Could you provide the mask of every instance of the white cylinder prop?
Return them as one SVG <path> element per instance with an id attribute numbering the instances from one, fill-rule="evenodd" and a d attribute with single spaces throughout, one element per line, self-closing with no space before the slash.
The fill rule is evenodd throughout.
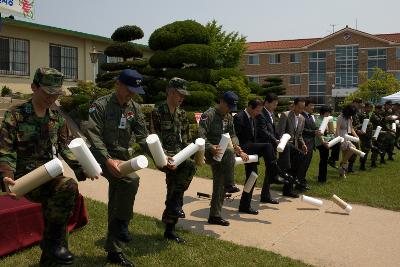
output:
<path id="1" fill-rule="evenodd" d="M 382 128 L 381 126 L 377 126 L 377 127 L 373 136 L 373 138 L 377 139 L 379 135 Z"/>
<path id="2" fill-rule="evenodd" d="M 344 140 L 344 138 L 339 136 L 335 138 L 328 142 L 328 147 L 330 148 L 339 143 L 342 143 Z"/>
<path id="3" fill-rule="evenodd" d="M 142 169 L 147 167 L 148 165 L 148 161 L 146 157 L 142 155 L 141 155 L 127 161 L 123 162 L 120 164 L 118 166 L 122 175 L 125 176 L 131 173 Z"/>
<path id="4" fill-rule="evenodd" d="M 352 206 L 347 203 L 338 197 L 339 196 L 333 195 L 332 198 L 333 202 L 337 204 L 337 205 L 343 209 L 348 213 L 350 213 L 352 209 Z"/>
<path id="5" fill-rule="evenodd" d="M 243 191 L 247 193 L 250 193 L 251 189 L 252 189 L 258 177 L 258 175 L 254 172 L 252 172 L 249 177 L 247 181 L 244 186 Z"/>
<path id="6" fill-rule="evenodd" d="M 72 140 L 68 146 L 71 151 L 77 159 L 81 165 L 87 175 L 92 178 L 92 177 L 99 176 L 102 172 L 102 170 L 100 166 L 87 146 L 85 142 L 82 138 L 76 138 Z"/>
<path id="7" fill-rule="evenodd" d="M 400 120 L 395 120 L 396 125 L 399 125 L 400 124 Z"/>
<path id="8" fill-rule="evenodd" d="M 291 136 L 289 134 L 285 133 L 281 138 L 277 147 L 277 151 L 279 152 L 283 152 L 288 141 L 290 140 Z"/>
<path id="9" fill-rule="evenodd" d="M 173 163 L 176 167 L 178 166 L 187 159 L 193 155 L 199 150 L 199 146 L 193 143 L 191 143 L 174 156 L 173 157 L 174 162 Z"/>
<path id="10" fill-rule="evenodd" d="M 19 198 L 43 184 L 58 176 L 62 174 L 64 170 L 62 163 L 58 158 L 56 158 L 39 167 L 27 174 L 21 177 L 15 181 L 15 185 L 9 185 L 8 188 L 10 192 L 15 193 L 17 198 Z"/>
<path id="11" fill-rule="evenodd" d="M 331 116 L 327 116 L 329 117 L 324 117 L 324 118 L 319 128 L 320 132 L 323 133 L 324 133 L 328 125 L 329 121 L 330 121 L 334 118 Z"/>
<path id="12" fill-rule="evenodd" d="M 167 165 L 167 159 L 165 154 L 158 136 L 155 134 L 151 134 L 146 138 L 146 142 L 149 148 L 151 154 L 157 167 L 162 168 Z"/>
<path id="13" fill-rule="evenodd" d="M 229 133 L 226 133 L 221 135 L 221 139 L 219 145 L 220 150 L 221 154 L 214 156 L 213 159 L 220 162 L 221 161 L 226 149 L 228 145 L 231 141 Z"/>
<path id="14" fill-rule="evenodd" d="M 345 138 L 344 136 L 345 141 L 349 141 L 357 143 L 360 141 L 358 137 L 350 136 L 352 135 L 345 134 Z"/>
<path id="15" fill-rule="evenodd" d="M 361 130 L 363 133 L 366 133 L 367 128 L 369 121 L 369 119 L 364 119 Z"/>
<path id="16" fill-rule="evenodd" d="M 351 145 L 350 149 L 353 153 L 361 157 L 362 158 L 367 154 L 362 151 L 357 149 L 356 147 L 352 146 Z"/>
<path id="17" fill-rule="evenodd" d="M 304 202 L 312 205 L 321 207 L 323 205 L 323 201 L 315 198 L 304 195 L 301 195 L 300 197 L 301 201 L 303 201 Z"/>
<path id="18" fill-rule="evenodd" d="M 397 129 L 397 126 L 395 122 L 393 122 L 392 125 L 392 129 L 395 133 Z"/>
<path id="19" fill-rule="evenodd" d="M 235 157 L 235 165 L 251 163 L 259 162 L 257 161 L 259 160 L 258 155 L 248 155 L 249 158 L 248 161 L 242 161 L 244 160 L 240 157 Z"/>
<path id="20" fill-rule="evenodd" d="M 195 141 L 195 143 L 199 148 L 195 155 L 195 164 L 199 166 L 203 166 L 201 165 L 205 164 L 205 140 L 202 138 L 197 138 Z"/>

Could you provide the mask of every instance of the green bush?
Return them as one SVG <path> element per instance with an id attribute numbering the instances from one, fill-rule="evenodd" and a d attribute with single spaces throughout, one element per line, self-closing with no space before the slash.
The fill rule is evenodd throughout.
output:
<path id="1" fill-rule="evenodd" d="M 129 58 L 139 58 L 143 56 L 142 52 L 135 44 L 127 42 L 114 42 L 113 44 L 109 46 L 105 49 L 104 54 L 111 57 L 121 57 L 125 60 Z"/>
<path id="2" fill-rule="evenodd" d="M 102 88 L 106 88 L 111 89 L 113 88 L 115 84 L 115 80 L 108 80 L 110 81 L 98 82 L 97 81 L 97 86 L 98 86 Z"/>
<path id="3" fill-rule="evenodd" d="M 190 124 L 194 124 L 195 123 L 197 124 L 195 117 L 195 112 L 193 111 L 190 111 L 186 112 L 187 117 Z"/>
<path id="4" fill-rule="evenodd" d="M 214 96 L 212 93 L 203 91 L 192 91 L 190 96 L 187 96 L 184 101 L 184 106 L 185 110 L 192 111 L 203 111 L 212 105 L 214 101 Z"/>
<path id="5" fill-rule="evenodd" d="M 249 82 L 248 85 L 248 86 L 253 94 L 260 94 L 263 89 L 261 85 L 257 83 L 253 82 Z"/>
<path id="6" fill-rule="evenodd" d="M 63 110 L 67 112 L 67 113 L 73 110 L 75 106 L 74 107 L 73 101 L 73 97 L 71 96 L 64 96 L 60 97 L 60 104 Z"/>
<path id="7" fill-rule="evenodd" d="M 217 89 L 213 86 L 209 84 L 206 84 L 195 81 L 192 81 L 188 83 L 188 90 L 191 91 L 203 91 L 212 93 L 214 95 L 214 99 L 218 92 Z"/>
<path id="8" fill-rule="evenodd" d="M 1 90 L 1 97 L 10 96 L 12 94 L 12 90 L 8 87 L 4 85 Z"/>
<path id="9" fill-rule="evenodd" d="M 187 20 L 183 21 L 177 21 L 157 29 L 152 33 L 149 39 L 149 47 L 153 50 L 167 50 L 174 47 L 184 44 L 209 44 L 210 40 L 210 37 L 206 30 L 204 26 L 192 20 Z"/>
<path id="10" fill-rule="evenodd" d="M 244 76 L 243 72 L 236 68 L 223 68 L 221 69 L 211 70 L 211 82 L 215 84 L 219 82 L 221 80 L 225 78 L 225 79 L 229 79 L 231 77 L 239 77 Z"/>
<path id="11" fill-rule="evenodd" d="M 113 71 L 125 69 L 129 68 L 130 69 L 135 69 L 139 70 L 146 67 L 148 65 L 148 61 L 146 60 L 135 60 L 133 61 L 129 61 L 114 63 L 104 63 L 100 66 L 102 70 L 107 71 Z"/>
<path id="12" fill-rule="evenodd" d="M 198 137 L 198 130 L 199 126 L 198 126 L 197 122 L 194 123 L 189 125 L 189 131 L 190 137 L 193 139 L 190 141 L 194 142 Z"/>
<path id="13" fill-rule="evenodd" d="M 115 30 L 111 37 L 112 40 L 119 42 L 126 42 L 134 40 L 143 38 L 144 34 L 141 28 L 138 27 L 134 25 L 126 25 L 121 27 L 120 27 Z"/>
<path id="14" fill-rule="evenodd" d="M 113 79 L 119 76 L 121 72 L 122 71 L 119 70 L 115 71 L 111 71 L 103 73 L 97 75 L 96 82 L 97 83 L 101 82 L 105 82 Z"/>
<path id="15" fill-rule="evenodd" d="M 152 67 L 157 68 L 169 67 L 170 68 L 179 68 L 184 67 L 184 63 L 187 64 L 194 64 L 198 67 L 213 67 L 215 63 L 215 54 L 211 47 L 207 45 L 199 44 L 185 44 L 172 48 L 166 51 L 158 51 L 151 57 L 149 62 Z"/>
<path id="16" fill-rule="evenodd" d="M 217 87 L 220 97 L 224 92 L 229 91 L 231 91 L 235 92 L 238 96 L 239 98 L 238 109 L 242 109 L 246 107 L 248 103 L 248 97 L 250 93 L 250 89 L 247 86 L 244 80 L 244 78 L 240 77 L 232 77 L 228 79 L 223 79 L 217 83 Z"/>
<path id="17" fill-rule="evenodd" d="M 166 78 L 170 79 L 174 77 L 178 77 L 184 79 L 188 81 L 197 81 L 207 83 L 210 81 L 210 70 L 205 68 L 187 68 L 183 69 L 168 69 L 164 72 Z"/>

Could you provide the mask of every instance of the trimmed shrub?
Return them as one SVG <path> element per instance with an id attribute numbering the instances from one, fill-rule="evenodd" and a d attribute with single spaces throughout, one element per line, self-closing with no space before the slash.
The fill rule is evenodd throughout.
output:
<path id="1" fill-rule="evenodd" d="M 149 39 L 149 47 L 153 50 L 167 50 L 174 47 L 184 44 L 209 44 L 210 40 L 210 36 L 207 32 L 205 27 L 199 23 L 192 20 L 186 20 L 184 21 L 177 21 L 159 28 L 152 33 Z"/>
<path id="2" fill-rule="evenodd" d="M 190 136 L 192 139 L 191 141 L 194 143 L 198 136 L 198 130 L 199 126 L 198 126 L 197 122 L 194 123 L 189 125 L 189 132 Z"/>
<path id="3" fill-rule="evenodd" d="M 195 112 L 193 111 L 189 111 L 187 112 L 186 113 L 187 117 L 189 122 L 189 124 L 197 124 L 195 117 Z"/>
<path id="4" fill-rule="evenodd" d="M 250 93 L 250 89 L 247 86 L 243 78 L 237 77 L 232 77 L 228 79 L 223 79 L 217 83 L 217 88 L 219 92 L 219 96 L 221 96 L 223 92 L 229 91 L 233 91 L 237 94 L 239 98 L 238 109 L 242 109 L 246 107 L 248 103 L 248 97 Z"/>
<path id="5" fill-rule="evenodd" d="M 164 73 L 165 77 L 169 79 L 176 77 L 182 78 L 189 81 L 196 81 L 208 83 L 210 80 L 210 70 L 205 68 L 186 68 L 184 69 L 167 69 Z"/>
<path id="6" fill-rule="evenodd" d="M 211 70 L 211 82 L 215 84 L 219 82 L 221 80 L 225 78 L 225 79 L 229 79 L 231 77 L 237 77 L 244 76 L 243 72 L 236 68 L 221 68 L 223 69 Z"/>
<path id="7" fill-rule="evenodd" d="M 125 69 L 127 68 L 132 69 L 140 69 L 145 67 L 148 65 L 148 61 L 146 60 L 137 60 L 133 61 L 129 61 L 114 63 L 104 63 L 100 66 L 102 70 L 107 71 L 113 71 Z"/>
<path id="8" fill-rule="evenodd" d="M 139 58 L 143 56 L 143 54 L 141 50 L 137 48 L 135 44 L 127 42 L 116 42 L 106 48 L 104 52 L 105 55 L 112 57 L 120 57 L 124 58 L 124 61 L 129 58 Z"/>
<path id="9" fill-rule="evenodd" d="M 108 80 L 110 81 L 98 82 L 97 81 L 97 86 L 98 86 L 102 88 L 112 89 L 113 88 L 115 84 L 115 80 Z"/>
<path id="10" fill-rule="evenodd" d="M 1 97 L 10 96 L 12 94 L 12 90 L 8 87 L 4 85 L 1 90 Z"/>
<path id="11" fill-rule="evenodd" d="M 134 40 L 143 38 L 144 34 L 141 28 L 138 27 L 134 25 L 126 25 L 121 27 L 120 27 L 115 30 L 111 37 L 112 40 L 119 42 L 126 42 Z"/>
<path id="12" fill-rule="evenodd" d="M 206 84 L 195 81 L 192 81 L 188 83 L 188 90 L 191 91 L 203 91 L 212 93 L 214 96 L 218 93 L 217 89 L 213 86 L 209 84 Z"/>
<path id="13" fill-rule="evenodd" d="M 187 96 L 184 101 L 184 106 L 185 110 L 192 111 L 200 110 L 204 110 L 211 106 L 213 104 L 214 100 L 214 96 L 212 93 L 203 91 L 192 91 L 190 96 Z"/>
<path id="14" fill-rule="evenodd" d="M 122 72 L 120 71 L 109 71 L 111 72 L 107 72 L 99 74 L 98 74 L 96 79 L 96 83 L 109 81 L 109 80 L 113 79 L 118 76 Z"/>
<path id="15" fill-rule="evenodd" d="M 261 85 L 257 83 L 253 82 L 249 82 L 248 85 L 248 86 L 253 94 L 260 94 L 263 89 Z"/>

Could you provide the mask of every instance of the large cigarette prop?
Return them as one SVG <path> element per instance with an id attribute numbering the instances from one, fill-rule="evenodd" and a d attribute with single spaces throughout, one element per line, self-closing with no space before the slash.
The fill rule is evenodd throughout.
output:
<path id="1" fill-rule="evenodd" d="M 250 192 L 254 185 L 258 177 L 258 176 L 255 172 L 251 172 L 251 173 L 243 189 L 244 192 L 249 193 L 250 193 Z"/>
<path id="2" fill-rule="evenodd" d="M 157 167 L 162 168 L 167 165 L 167 158 L 165 154 L 158 136 L 155 134 L 151 134 L 146 138 L 146 142 L 149 148 L 151 154 Z"/>
<path id="3" fill-rule="evenodd" d="M 342 143 L 344 140 L 344 138 L 339 136 L 335 138 L 328 142 L 328 147 L 330 148 L 339 143 Z"/>
<path id="4" fill-rule="evenodd" d="M 17 198 L 19 198 L 23 196 L 27 193 L 56 177 L 62 174 L 64 170 L 62 163 L 58 158 L 56 158 L 39 167 L 27 174 L 21 177 L 15 181 L 15 185 L 9 185 L 8 188 L 10 192 L 15 193 Z"/>
<path id="5" fill-rule="evenodd" d="M 258 162 L 259 158 L 258 159 L 258 155 L 250 155 L 247 157 L 249 157 L 248 161 L 242 161 L 244 160 L 240 157 L 235 157 L 235 165 L 245 164 L 249 163 L 253 163 Z"/>
<path id="6" fill-rule="evenodd" d="M 221 161 L 224 154 L 228 146 L 228 145 L 231 141 L 229 133 L 226 133 L 221 135 L 221 139 L 219 144 L 220 152 L 221 152 L 220 154 L 213 157 L 213 159 L 219 162 Z"/>
<path id="7" fill-rule="evenodd" d="M 199 166 L 203 166 L 201 165 L 205 164 L 205 140 L 202 138 L 197 138 L 195 141 L 195 143 L 199 148 L 195 155 L 195 164 Z"/>
<path id="8" fill-rule="evenodd" d="M 350 146 L 350 150 L 355 154 L 361 157 L 362 158 L 364 158 L 366 154 L 367 153 L 362 152 L 364 151 L 359 150 L 355 147 L 354 146 Z"/>
<path id="9" fill-rule="evenodd" d="M 187 159 L 193 155 L 199 150 L 199 146 L 193 143 L 191 143 L 174 156 L 173 157 L 173 164 L 177 167 Z"/>
<path id="10" fill-rule="evenodd" d="M 142 169 L 147 167 L 148 165 L 148 161 L 146 157 L 142 155 L 141 155 L 127 161 L 123 162 L 120 164 L 118 166 L 123 177 L 131 173 Z"/>
<path id="11" fill-rule="evenodd" d="M 379 135 L 382 128 L 381 126 L 377 126 L 377 127 L 373 136 L 373 138 L 377 139 Z"/>
<path id="12" fill-rule="evenodd" d="M 315 198 L 304 195 L 301 195 L 300 197 L 301 201 L 305 202 L 306 203 L 310 204 L 314 206 L 322 207 L 323 203 L 323 201 Z"/>
<path id="13" fill-rule="evenodd" d="M 369 119 L 364 119 L 361 130 L 363 133 L 366 133 L 367 128 L 369 121 Z"/>
<path id="14" fill-rule="evenodd" d="M 345 141 L 349 141 L 357 143 L 360 141 L 358 137 L 350 136 L 352 135 L 345 134 L 345 138 L 344 136 Z"/>
<path id="15" fill-rule="evenodd" d="M 322 133 L 324 133 L 328 125 L 329 121 L 330 121 L 334 118 L 331 116 L 327 116 L 329 117 L 324 117 L 324 118 L 319 128 L 319 131 Z"/>
<path id="16" fill-rule="evenodd" d="M 397 129 L 397 126 L 395 122 L 393 122 L 392 125 L 392 129 L 395 133 Z"/>
<path id="17" fill-rule="evenodd" d="M 283 152 L 285 148 L 288 141 L 290 140 L 291 136 L 289 134 L 285 133 L 281 138 L 277 147 L 277 151 L 279 152 Z"/>
<path id="18" fill-rule="evenodd" d="M 86 174 L 90 177 L 94 177 L 99 176 L 102 172 L 102 170 L 100 166 L 87 146 L 85 142 L 82 138 L 76 138 L 72 140 L 68 146 L 71 151 L 77 159 L 83 168 Z"/>
<path id="19" fill-rule="evenodd" d="M 343 209 L 348 213 L 350 213 L 352 209 L 352 206 L 347 203 L 338 197 L 339 196 L 333 195 L 332 198 L 333 202 L 335 203 Z"/>

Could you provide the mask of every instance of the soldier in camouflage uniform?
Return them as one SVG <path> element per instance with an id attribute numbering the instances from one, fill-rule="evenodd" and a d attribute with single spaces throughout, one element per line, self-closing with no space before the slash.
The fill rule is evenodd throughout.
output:
<path id="1" fill-rule="evenodd" d="M 365 133 L 361 131 L 364 120 L 365 119 L 370 119 L 370 117 L 372 109 L 372 105 L 369 103 L 365 103 L 364 106 L 363 110 L 359 113 L 357 119 L 355 124 L 354 122 L 354 128 L 356 132 L 360 139 L 360 150 L 367 154 L 362 158 L 360 156 L 360 170 L 364 171 L 365 169 L 366 171 L 365 165 L 370 151 L 373 147 L 372 142 L 373 130 L 373 126 L 371 122 L 369 122 Z"/>
<path id="2" fill-rule="evenodd" d="M 386 163 L 384 158 L 385 156 L 385 146 L 387 142 L 386 125 L 384 122 L 384 119 L 382 105 L 378 104 L 376 105 L 375 106 L 375 110 L 372 114 L 370 120 L 373 126 L 374 131 L 376 130 L 377 126 L 381 126 L 382 128 L 379 135 L 377 141 L 374 137 L 372 142 L 377 148 L 377 150 L 373 151 L 372 150 L 371 161 L 371 167 L 376 167 L 375 163 L 378 158 L 378 154 L 379 154 L 381 158 L 380 162 L 381 164 L 385 164 Z"/>
<path id="3" fill-rule="evenodd" d="M 85 174 L 68 147 L 69 134 L 66 122 L 59 112 L 50 109 L 50 107 L 62 93 L 63 74 L 54 69 L 48 68 L 40 68 L 36 70 L 33 82 L 31 86 L 33 93 L 32 98 L 25 103 L 13 107 L 5 113 L 0 132 L 0 173 L 6 184 L 14 184 L 13 179 L 17 179 L 58 156 L 62 157 L 74 171 L 79 180 L 85 180 Z M 75 256 L 68 250 L 67 233 L 67 223 L 72 213 L 78 194 L 78 186 L 74 179 L 61 175 L 31 191 L 24 196 L 32 201 L 41 203 L 44 222 L 44 232 L 40 246 L 42 250 L 41 266 L 56 264 L 72 264 Z"/>
<path id="4" fill-rule="evenodd" d="M 238 97 L 235 93 L 228 91 L 223 94 L 219 104 L 216 108 L 210 108 L 202 114 L 199 125 L 199 137 L 205 139 L 206 143 L 206 149 L 205 154 L 207 163 L 211 165 L 213 177 L 213 189 L 210 212 L 208 222 L 211 224 L 216 224 L 224 226 L 229 226 L 229 222 L 221 218 L 221 211 L 226 191 L 229 190 L 234 182 L 234 175 L 235 153 L 240 156 L 246 161 L 248 160 L 248 156 L 240 148 L 238 139 L 235 133 L 232 115 L 228 112 L 236 110 Z M 220 162 L 213 159 L 213 157 L 221 153 L 219 145 L 221 134 L 229 133 L 233 144 L 233 148 L 228 146 Z"/>
<path id="5" fill-rule="evenodd" d="M 394 103 L 393 106 L 393 115 L 397 116 L 396 120 L 394 121 L 400 120 L 400 103 Z M 400 124 L 398 123 L 396 123 L 397 127 L 395 137 L 395 146 L 400 150 L 399 142 L 400 136 Z"/>
<path id="6" fill-rule="evenodd" d="M 150 131 L 158 135 L 162 144 L 166 154 L 169 158 L 169 164 L 162 171 L 166 173 L 167 194 L 165 203 L 166 207 L 162 216 L 162 220 L 166 226 L 164 238 L 175 241 L 179 243 L 185 243 L 185 240 L 179 237 L 175 232 L 175 226 L 179 218 L 185 218 L 185 214 L 182 209 L 183 203 L 183 197 L 184 193 L 188 188 L 196 171 L 195 165 L 193 159 L 188 159 L 175 168 L 171 157 L 175 155 L 192 142 L 189 133 L 189 123 L 185 111 L 180 107 L 185 97 L 191 94 L 186 90 L 187 84 L 185 80 L 178 78 L 174 78 L 170 80 L 167 89 L 167 100 L 153 110 L 151 120 Z"/>
<path id="7" fill-rule="evenodd" d="M 97 99 L 90 108 L 89 113 L 89 117 L 88 136 L 92 144 L 91 150 L 94 156 L 101 165 L 104 175 L 109 183 L 108 220 L 108 231 L 105 249 L 108 254 L 107 258 L 109 262 L 118 264 L 122 266 L 133 266 L 133 263 L 127 260 L 122 252 L 122 245 L 132 240 L 128 230 L 128 226 L 133 214 L 133 206 L 139 183 L 139 177 L 134 173 L 124 176 L 121 175 L 118 165 L 123 161 L 129 160 L 133 156 L 130 148 L 133 143 L 139 143 L 145 151 L 147 147 L 145 140 L 148 134 L 145 123 L 144 116 L 139 105 L 131 99 L 136 93 L 140 94 L 144 94 L 144 89 L 141 87 L 142 77 L 136 70 L 125 69 L 121 73 L 116 83 L 116 91 L 109 95 Z"/>
<path id="8" fill-rule="evenodd" d="M 395 121 L 393 117 L 394 113 L 392 107 L 392 102 L 389 100 L 388 102 L 387 100 L 384 106 L 384 113 L 383 111 L 384 121 L 386 126 L 387 132 L 386 131 L 387 137 L 387 138 L 385 146 L 385 151 L 388 155 L 388 159 L 392 161 L 394 160 L 393 156 L 394 150 L 395 145 L 396 133 L 392 128 L 392 123 L 396 122 Z"/>

